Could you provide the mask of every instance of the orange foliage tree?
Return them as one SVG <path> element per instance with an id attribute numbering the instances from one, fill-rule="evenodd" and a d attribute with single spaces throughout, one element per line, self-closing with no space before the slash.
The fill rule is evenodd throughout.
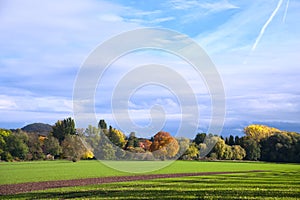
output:
<path id="1" fill-rule="evenodd" d="M 152 154 L 157 158 L 161 159 L 172 158 L 176 155 L 179 150 L 179 146 L 177 140 L 173 137 L 168 132 L 160 131 L 154 137 L 154 139 L 150 147 L 150 151 L 154 153 Z"/>

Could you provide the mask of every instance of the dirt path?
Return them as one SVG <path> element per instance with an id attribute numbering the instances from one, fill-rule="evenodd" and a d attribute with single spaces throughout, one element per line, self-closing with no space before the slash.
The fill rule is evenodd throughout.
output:
<path id="1" fill-rule="evenodd" d="M 52 188 L 68 187 L 73 186 L 82 186 L 87 185 L 100 184 L 118 182 L 134 181 L 141 180 L 145 180 L 161 178 L 171 178 L 175 177 L 194 176 L 214 175 L 221 174 L 249 173 L 252 172 L 265 172 L 260 170 L 254 170 L 252 171 L 246 171 L 224 172 L 209 172 L 189 173 L 167 174 L 157 174 L 145 175 L 123 176 L 93 178 L 78 179 L 68 180 L 48 181 L 38 182 L 34 182 L 14 184 L 0 185 L 0 195 L 5 195 L 23 193 L 39 190 L 44 190 Z"/>

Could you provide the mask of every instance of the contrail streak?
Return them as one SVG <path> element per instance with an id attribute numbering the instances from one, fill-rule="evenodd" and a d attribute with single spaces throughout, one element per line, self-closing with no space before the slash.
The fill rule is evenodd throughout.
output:
<path id="1" fill-rule="evenodd" d="M 284 14 L 282 21 L 284 24 L 285 22 L 287 13 L 289 5 L 289 0 L 287 0 L 286 6 Z"/>
<path id="2" fill-rule="evenodd" d="M 283 0 L 279 0 L 279 1 L 276 8 L 275 9 L 272 13 L 271 15 L 262 28 L 251 50 L 252 51 L 253 51 L 257 48 L 256 47 L 264 33 L 266 29 L 270 23 L 273 19 L 274 17 L 277 13 L 283 2 Z"/>

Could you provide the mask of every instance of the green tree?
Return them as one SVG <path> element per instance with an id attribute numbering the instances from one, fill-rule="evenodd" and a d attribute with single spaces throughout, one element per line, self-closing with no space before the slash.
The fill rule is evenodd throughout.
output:
<path id="1" fill-rule="evenodd" d="M 115 160 L 116 158 L 116 151 L 117 151 L 111 143 L 107 141 L 101 140 L 101 144 L 100 147 L 95 155 L 98 159 L 105 160 Z"/>
<path id="2" fill-rule="evenodd" d="M 73 119 L 69 117 L 69 118 L 62 120 L 64 121 L 58 120 L 53 127 L 53 130 L 52 135 L 59 140 L 60 143 L 64 140 L 67 135 L 74 135 L 76 134 L 75 123 Z"/>
<path id="3" fill-rule="evenodd" d="M 97 149 L 100 143 L 101 137 L 101 129 L 93 126 L 91 125 L 89 125 L 84 132 L 84 136 L 85 140 L 92 148 L 93 149 Z"/>
<path id="4" fill-rule="evenodd" d="M 73 161 L 74 162 L 78 161 L 84 154 L 87 150 L 85 146 L 84 145 L 83 141 L 79 136 L 75 135 L 67 134 L 61 145 L 62 149 L 62 153 L 63 157 Z"/>
<path id="5" fill-rule="evenodd" d="M 241 146 L 245 149 L 246 153 L 245 159 L 248 160 L 259 160 L 261 155 L 260 145 L 259 142 L 254 139 L 245 137 L 243 137 L 241 144 Z"/>
<path id="6" fill-rule="evenodd" d="M 61 145 L 60 147 L 58 139 L 54 137 L 51 135 L 47 137 L 44 142 L 43 148 L 44 154 L 48 155 L 49 154 L 55 157 L 59 156 L 62 152 Z"/>
<path id="7" fill-rule="evenodd" d="M 193 142 L 197 145 L 199 145 L 199 144 L 204 142 L 206 135 L 206 133 L 198 133 L 195 138 Z"/>
<path id="8" fill-rule="evenodd" d="M 299 134 L 291 133 L 285 132 L 287 133 L 281 134 L 283 133 L 278 133 L 271 136 L 262 140 L 260 144 L 261 144 L 261 160 L 267 161 L 284 162 L 297 162 L 297 160 L 299 160 L 298 154 L 299 156 L 299 152 L 295 151 L 296 149 L 297 143 L 300 138 Z"/>
<path id="9" fill-rule="evenodd" d="M 235 137 L 234 141 L 235 145 L 241 145 L 241 142 L 239 136 L 235 136 Z"/>
<path id="10" fill-rule="evenodd" d="M 300 163 L 300 138 L 297 138 L 299 139 L 295 142 L 294 153 L 295 157 L 294 162 L 296 162 Z"/>
<path id="11" fill-rule="evenodd" d="M 101 132 L 101 134 L 103 134 L 107 137 L 109 137 L 109 132 L 107 128 L 107 124 L 104 119 L 101 119 L 98 124 L 98 127 Z M 110 128 L 112 128 L 111 125 Z"/>
<path id="12" fill-rule="evenodd" d="M 212 134 L 208 134 L 205 140 L 205 143 L 201 143 L 198 145 L 200 150 L 200 153 L 199 157 L 202 158 L 207 157 L 205 156 L 210 157 L 211 157 L 211 154 L 214 153 L 215 146 L 219 140 L 225 141 L 220 138 L 221 137 L 213 136 Z M 217 159 L 217 156 L 216 157 Z"/>
<path id="13" fill-rule="evenodd" d="M 45 157 L 42 149 L 42 145 L 40 139 L 39 141 L 39 136 L 35 133 L 28 133 L 28 139 L 27 143 L 29 152 L 28 153 L 26 157 L 27 160 L 40 160 L 45 158 L 43 157 Z"/>
<path id="14" fill-rule="evenodd" d="M 98 124 L 98 128 L 99 128 L 103 130 L 103 129 L 106 130 L 107 129 L 107 125 L 104 119 L 101 119 Z"/>
<path id="15" fill-rule="evenodd" d="M 231 145 L 229 146 L 235 145 L 234 138 L 231 134 L 229 137 L 228 145 Z"/>
<path id="16" fill-rule="evenodd" d="M 108 138 L 108 133 L 107 135 L 99 128 L 98 128 L 90 126 L 86 129 L 85 134 L 85 139 L 88 144 L 90 144 L 91 148 L 93 151 L 94 157 L 101 160 L 116 160 L 117 149 Z M 118 151 L 118 155 L 122 154 L 122 152 Z"/>
<path id="17" fill-rule="evenodd" d="M 24 160 L 29 150 L 27 145 L 28 139 L 28 137 L 26 133 L 22 131 L 19 130 L 16 134 L 15 132 L 8 136 L 6 143 L 8 151 L 13 158 L 18 160 L 19 159 Z"/>
<path id="18" fill-rule="evenodd" d="M 127 137 L 127 142 L 125 146 L 126 147 L 124 148 L 129 150 L 135 148 L 140 147 L 138 138 L 136 137 L 134 132 L 130 133 L 130 134 L 128 138 Z"/>
<path id="19" fill-rule="evenodd" d="M 229 144 L 229 140 L 227 136 L 224 141 L 227 146 Z M 221 137 L 221 139 L 222 139 L 222 138 Z"/>

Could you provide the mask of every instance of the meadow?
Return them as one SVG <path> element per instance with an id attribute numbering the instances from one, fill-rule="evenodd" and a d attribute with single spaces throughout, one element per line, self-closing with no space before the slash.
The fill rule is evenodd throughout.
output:
<path id="1" fill-rule="evenodd" d="M 134 181 L 130 182 L 106 183 L 107 184 L 57 188 L 20 194 L 1 196 L 1 199 L 65 199 L 69 198 L 88 199 L 110 199 L 108 198 L 134 199 L 138 198 L 143 199 L 175 199 L 173 198 L 228 199 L 300 199 L 300 164 L 285 164 L 254 162 L 208 162 L 186 161 L 176 161 L 167 167 L 160 170 L 146 173 L 155 174 L 184 173 L 195 172 L 211 172 L 265 170 L 265 172 L 258 172 L 220 175 L 213 175 L 173 178 Z M 65 161 L 38 161 L 36 162 L 28 162 L 0 163 L 0 184 L 7 184 L 56 180 L 63 180 L 83 178 L 134 175 L 136 174 L 121 172 L 115 170 L 107 167 L 98 161 L 81 161 L 76 163 Z M 131 165 L 134 166 L 136 163 L 128 161 L 121 164 Z"/>

